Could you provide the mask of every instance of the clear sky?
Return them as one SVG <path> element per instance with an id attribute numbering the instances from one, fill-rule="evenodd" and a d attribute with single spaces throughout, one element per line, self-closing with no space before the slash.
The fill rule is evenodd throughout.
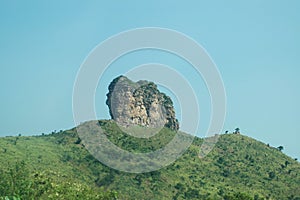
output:
<path id="1" fill-rule="evenodd" d="M 274 146 L 284 145 L 284 152 L 291 156 L 300 158 L 300 129 L 299 125 L 300 113 L 300 77 L 300 2 L 296 0 L 284 1 L 269 0 L 239 1 L 171 1 L 167 0 L 161 1 L 73 1 L 17 1 L 1 0 L 0 5 L 0 87 L 1 91 L 0 114 L 0 136 L 21 134 L 26 135 L 46 133 L 57 130 L 70 128 L 74 126 L 72 111 L 72 91 L 77 72 L 84 59 L 95 46 L 107 38 L 122 31 L 142 27 L 161 27 L 173 29 L 183 33 L 193 38 L 206 49 L 218 67 L 223 79 L 227 95 L 227 113 L 224 130 L 232 130 L 238 126 L 244 134 Z M 100 113 L 99 117 L 108 118 L 107 108 L 104 113 Z M 107 85 L 103 85 L 99 90 L 105 95 Z M 99 102 L 99 109 L 104 106 L 104 102 Z M 151 62 L 149 57 L 139 57 Z M 113 74 L 121 74 L 116 69 Z"/>

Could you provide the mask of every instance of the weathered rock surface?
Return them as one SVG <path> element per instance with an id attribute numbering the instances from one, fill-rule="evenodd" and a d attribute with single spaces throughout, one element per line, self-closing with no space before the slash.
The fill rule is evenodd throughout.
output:
<path id="1" fill-rule="evenodd" d="M 144 81 L 139 81 L 135 83 L 124 76 L 119 76 L 112 81 L 109 86 L 109 91 L 107 95 L 107 99 L 106 104 L 108 105 L 111 117 L 114 120 L 119 124 L 123 126 L 138 125 L 146 127 L 156 128 L 165 126 L 173 130 L 179 130 L 179 124 L 176 118 L 172 100 L 167 96 L 163 93 L 158 90 L 156 85 L 152 82 Z"/>

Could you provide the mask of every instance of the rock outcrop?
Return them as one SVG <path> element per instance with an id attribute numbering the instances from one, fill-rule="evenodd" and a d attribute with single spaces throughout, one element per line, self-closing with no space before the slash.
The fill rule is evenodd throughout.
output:
<path id="1" fill-rule="evenodd" d="M 178 121 L 175 116 L 175 114 L 172 99 L 157 89 L 157 85 L 152 82 L 144 81 L 139 81 L 135 83 L 124 76 L 119 76 L 112 81 L 109 86 L 109 91 L 107 95 L 107 99 L 106 104 L 108 105 L 111 117 L 114 120 L 119 124 L 126 127 L 133 125 L 137 125 L 147 127 L 155 128 L 164 126 L 176 131 L 179 129 L 179 125 Z"/>

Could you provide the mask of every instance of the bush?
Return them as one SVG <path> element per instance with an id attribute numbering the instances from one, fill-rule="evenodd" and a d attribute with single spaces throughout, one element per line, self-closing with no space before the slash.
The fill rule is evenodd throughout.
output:
<path id="1" fill-rule="evenodd" d="M 93 200 L 112 199 L 117 199 L 117 193 L 113 191 L 106 191 L 102 188 L 92 187 L 81 183 L 75 182 L 70 179 L 55 172 L 49 171 L 38 172 L 30 173 L 24 161 L 20 161 L 8 166 L 8 168 L 0 170 L 0 200 L 38 199 L 89 199 Z"/>

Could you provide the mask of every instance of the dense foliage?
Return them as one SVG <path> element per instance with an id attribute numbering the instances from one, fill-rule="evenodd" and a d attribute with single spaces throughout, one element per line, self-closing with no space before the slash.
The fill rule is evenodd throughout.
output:
<path id="1" fill-rule="evenodd" d="M 26 137 L 22 136 L 0 138 L 0 199 L 118 199 L 222 199 L 229 200 L 288 199 L 300 199 L 300 164 L 277 149 L 248 137 L 237 134 L 225 134 L 221 136 L 213 151 L 202 159 L 198 159 L 199 147 L 204 140 L 196 138 L 193 143 L 180 159 L 169 166 L 158 171 L 139 174 L 132 174 L 118 171 L 107 167 L 95 159 L 85 148 L 75 129 L 57 132 L 47 135 Z M 160 148 L 173 138 L 175 133 L 165 128 L 153 138 L 145 139 L 132 138 L 123 133 L 113 121 L 99 121 L 109 139 L 118 146 L 129 151 L 145 152 Z"/>

